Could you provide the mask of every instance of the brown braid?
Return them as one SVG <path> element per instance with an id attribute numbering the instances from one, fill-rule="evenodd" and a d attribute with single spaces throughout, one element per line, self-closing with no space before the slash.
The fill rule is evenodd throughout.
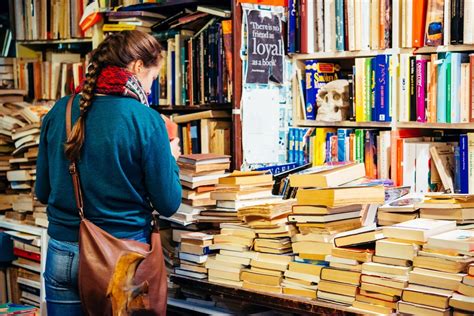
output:
<path id="1" fill-rule="evenodd" d="M 80 116 L 74 125 L 70 136 L 65 143 L 65 154 L 68 160 L 78 160 L 85 138 L 85 119 L 91 107 L 94 96 L 96 84 L 98 78 L 103 68 L 110 65 L 125 68 L 133 61 L 142 60 L 145 67 L 149 67 L 158 65 L 161 59 L 161 47 L 157 40 L 149 34 L 139 31 L 122 31 L 122 32 L 111 34 L 91 53 L 91 59 L 88 68 L 79 103 L 80 107 Z"/>

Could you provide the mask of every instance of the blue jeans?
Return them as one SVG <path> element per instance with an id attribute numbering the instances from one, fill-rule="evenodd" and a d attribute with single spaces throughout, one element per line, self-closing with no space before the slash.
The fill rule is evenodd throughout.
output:
<path id="1" fill-rule="evenodd" d="M 80 300 L 78 286 L 79 250 L 79 246 L 77 242 L 70 242 L 60 241 L 50 238 L 47 251 L 46 266 L 44 274 L 46 294 L 47 312 L 48 316 L 79 316 L 83 315 Z M 129 238 L 137 241 L 149 243 L 149 237 L 143 232 Z"/>

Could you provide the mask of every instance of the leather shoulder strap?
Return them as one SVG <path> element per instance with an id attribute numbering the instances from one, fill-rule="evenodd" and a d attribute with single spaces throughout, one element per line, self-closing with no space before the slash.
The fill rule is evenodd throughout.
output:
<path id="1" fill-rule="evenodd" d="M 75 197 L 76 204 L 81 220 L 85 219 L 84 218 L 83 203 L 83 196 L 81 188 L 80 181 L 79 173 L 77 168 L 76 161 L 70 161 L 69 168 L 69 172 L 72 178 Z M 72 131 L 72 105 L 75 97 L 74 93 L 69 99 L 67 104 L 66 111 L 66 136 L 68 140 L 70 136 Z"/>

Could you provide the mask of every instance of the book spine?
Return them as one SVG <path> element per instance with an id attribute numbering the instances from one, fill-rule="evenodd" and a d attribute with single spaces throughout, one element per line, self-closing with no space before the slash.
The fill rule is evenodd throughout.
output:
<path id="1" fill-rule="evenodd" d="M 346 129 L 339 129 L 337 130 L 338 142 L 338 147 L 337 145 L 338 151 L 338 161 L 341 162 L 345 161 L 345 143 L 346 133 Z"/>
<path id="2" fill-rule="evenodd" d="M 289 17 L 287 35 L 287 39 L 288 43 L 287 52 L 290 53 L 296 53 L 296 25 L 297 19 L 296 15 L 297 11 L 296 8 L 297 4 L 297 0 L 289 0 L 288 7 L 288 13 Z"/>
<path id="3" fill-rule="evenodd" d="M 461 65 L 461 74 L 460 89 L 461 93 L 460 100 L 460 123 L 469 123 L 470 108 L 469 107 L 469 95 L 470 91 L 469 90 L 470 85 L 469 78 L 469 63 L 464 63 L 464 61 Z"/>
<path id="4" fill-rule="evenodd" d="M 426 99 L 426 66 L 427 62 L 425 59 L 417 58 L 416 63 L 416 117 L 417 117 L 416 121 L 421 122 L 426 122 L 426 107 L 425 103 Z"/>
<path id="5" fill-rule="evenodd" d="M 450 20 L 451 26 L 451 43 L 449 44 L 456 44 L 458 43 L 459 27 L 460 18 L 459 14 L 460 4 L 461 0 L 451 0 L 451 22 Z"/>
<path id="6" fill-rule="evenodd" d="M 355 61 L 355 78 L 354 82 L 355 90 L 354 98 L 355 108 L 355 116 L 357 122 L 363 122 L 364 120 L 363 94 L 363 81 L 364 65 L 365 63 L 364 58 L 357 58 Z M 474 111 L 473 113 L 473 120 L 474 118 Z"/>
<path id="7" fill-rule="evenodd" d="M 388 12 L 392 13 L 393 8 L 392 1 L 394 0 L 385 0 L 386 2 L 385 8 L 381 7 L 381 14 L 383 14 L 385 18 L 385 25 L 384 30 L 385 30 L 383 35 L 385 38 L 384 42 L 385 42 L 384 50 L 392 47 L 392 32 L 393 14 L 385 14 Z"/>
<path id="8" fill-rule="evenodd" d="M 324 13 L 324 1 L 315 1 L 316 3 L 316 17 L 317 21 L 318 39 L 318 50 L 320 51 L 324 51 L 325 49 L 325 35 L 324 37 L 325 32 Z"/>
<path id="9" fill-rule="evenodd" d="M 335 0 L 324 0 L 324 25 L 325 51 L 331 52 L 336 50 L 336 40 L 337 42 L 336 35 L 337 37 L 336 30 L 336 7 Z"/>
<path id="10" fill-rule="evenodd" d="M 446 88 L 445 93 L 446 101 L 446 123 L 453 123 L 451 114 L 453 109 L 452 104 L 452 96 L 451 92 L 452 84 L 452 55 L 451 53 L 447 53 L 446 63 Z"/>
<path id="11" fill-rule="evenodd" d="M 308 6 L 307 1 L 311 1 L 309 0 L 301 0 L 300 3 L 300 37 L 301 41 L 300 46 L 301 53 L 308 53 L 308 41 L 307 43 L 308 35 L 308 20 L 307 16 L 308 12 L 307 13 Z"/>
<path id="12" fill-rule="evenodd" d="M 332 135 L 330 139 L 330 161 L 333 162 L 338 162 L 338 135 L 336 134 L 337 135 Z"/>
<path id="13" fill-rule="evenodd" d="M 446 123 L 446 115 L 447 111 L 446 104 L 446 75 L 447 63 L 446 58 L 441 57 L 445 55 L 441 53 L 439 57 L 440 62 L 437 69 L 437 98 L 436 105 L 437 112 L 436 117 L 438 123 Z"/>
<path id="14" fill-rule="evenodd" d="M 380 25 L 380 0 L 372 0 L 370 6 L 371 6 L 370 11 L 370 34 L 369 38 L 370 48 L 374 50 L 380 49 L 380 34 L 381 30 Z"/>
<path id="15" fill-rule="evenodd" d="M 443 28 L 444 20 L 444 1 L 433 0 L 429 0 L 428 5 L 426 22 L 425 39 L 425 46 L 439 46 L 443 44 L 443 38 L 444 26 Z"/>
<path id="16" fill-rule="evenodd" d="M 305 63 L 306 74 L 305 78 L 306 84 L 305 94 L 306 108 L 306 118 L 309 120 L 316 120 L 316 97 L 317 93 L 316 84 L 316 72 L 317 62 L 313 60 L 310 60 Z"/>
<path id="17" fill-rule="evenodd" d="M 354 0 L 347 0 L 346 3 L 347 3 L 348 29 L 348 50 L 353 52 L 356 48 L 355 39 L 356 38 L 355 33 L 355 7 Z"/>
<path id="18" fill-rule="evenodd" d="M 371 100 L 372 92 L 371 86 L 372 88 L 372 58 L 365 58 L 364 73 L 364 121 L 366 122 L 370 122 L 372 118 L 372 104 Z"/>
<path id="19" fill-rule="evenodd" d="M 344 19 L 343 23 L 344 31 L 344 50 L 349 50 L 349 20 L 348 5 L 348 1 L 343 1 L 343 11 Z"/>
<path id="20" fill-rule="evenodd" d="M 306 2 L 307 6 L 306 10 L 307 9 L 306 13 L 308 29 L 306 42 L 307 40 L 307 47 L 308 53 L 315 53 L 317 50 L 317 34 L 318 36 L 316 25 L 316 20 L 315 9 L 316 5 L 314 1 L 308 1 Z"/>
<path id="21" fill-rule="evenodd" d="M 379 48 L 382 49 L 386 49 L 385 36 L 385 31 L 386 26 L 387 26 L 385 22 L 386 8 L 386 2 L 390 0 L 380 0 L 380 7 L 378 19 L 380 35 L 379 33 Z"/>
<path id="22" fill-rule="evenodd" d="M 410 121 L 416 121 L 416 67 L 416 57 L 414 56 L 410 56 L 409 63 L 409 117 Z"/>
<path id="23" fill-rule="evenodd" d="M 334 133 L 332 132 L 328 132 L 327 134 L 326 132 L 325 149 L 325 163 L 328 163 L 332 161 L 331 158 L 331 140 L 334 135 Z"/>
<path id="24" fill-rule="evenodd" d="M 474 2 L 472 1 L 462 1 L 463 5 L 463 44 L 473 44 L 474 42 L 474 37 L 473 22 L 472 20 L 474 16 Z"/>
<path id="25" fill-rule="evenodd" d="M 412 47 L 422 47 L 424 43 L 424 28 L 426 20 L 426 12 L 427 0 L 414 0 L 413 3 L 413 28 L 412 32 L 413 32 L 412 36 L 413 36 L 412 40 L 413 44 Z"/>
<path id="26" fill-rule="evenodd" d="M 467 188 L 467 192 L 470 194 L 474 194 L 474 133 L 468 133 L 467 136 L 467 170 L 468 168 L 467 177 L 468 181 Z M 465 179 L 466 178 L 466 174 L 464 174 Z M 462 151 L 461 154 L 462 156 Z M 462 164 L 461 167 L 462 169 Z M 462 177 L 461 180 L 462 182 Z"/>
<path id="27" fill-rule="evenodd" d="M 349 161 L 351 162 L 355 162 L 356 160 L 355 147 L 356 149 L 356 137 L 354 133 L 351 133 L 349 136 Z"/>
<path id="28" fill-rule="evenodd" d="M 361 35 L 361 50 L 370 50 L 370 18 L 368 18 L 370 15 L 370 9 L 371 5 L 370 1 L 361 1 L 361 19 L 362 17 L 361 26 L 362 30 Z"/>
<path id="29" fill-rule="evenodd" d="M 474 180 L 474 175 L 472 167 L 473 159 L 473 154 L 469 151 L 473 149 L 469 141 L 472 141 L 473 135 L 465 134 L 460 134 L 460 143 L 459 147 L 460 155 L 460 189 L 461 193 L 471 193 L 474 187 L 473 178 Z"/>
<path id="30" fill-rule="evenodd" d="M 469 114 L 470 118 L 469 119 L 470 122 L 474 122 L 474 54 L 470 54 L 469 57 L 469 66 L 470 64 L 469 71 L 469 91 L 470 89 L 469 96 L 469 109 L 470 107 Z M 467 33 L 467 28 L 466 31 Z"/>
<path id="31" fill-rule="evenodd" d="M 451 42 L 451 3 L 456 0 L 445 0 L 444 3 L 444 7 L 443 20 L 444 18 L 443 26 L 444 30 L 443 31 L 443 45 L 448 46 Z"/>
<path id="32" fill-rule="evenodd" d="M 400 57 L 400 98 L 398 112 L 400 122 L 408 122 L 410 118 L 409 113 L 409 101 L 410 97 L 409 92 L 409 60 L 410 56 L 403 53 Z"/>
<path id="33" fill-rule="evenodd" d="M 454 161 L 455 165 L 454 184 L 454 193 L 462 193 L 461 184 L 461 166 L 460 147 L 455 145 L 454 150 Z"/>
<path id="34" fill-rule="evenodd" d="M 459 123 L 460 121 L 461 101 L 460 103 L 461 81 L 461 62 L 462 54 L 458 53 L 452 53 L 451 64 L 451 88 L 452 89 L 448 90 L 451 96 L 451 123 Z"/>
<path id="35" fill-rule="evenodd" d="M 370 98 L 371 113 L 370 120 L 374 122 L 378 120 L 379 110 L 376 106 L 375 92 L 376 88 L 376 77 L 375 73 L 376 65 L 376 58 L 372 58 L 371 61 L 371 70 L 370 85 L 370 89 L 371 93 Z"/>
<path id="36" fill-rule="evenodd" d="M 377 159 L 377 154 L 375 142 L 375 136 L 374 131 L 368 130 L 365 133 L 364 156 L 365 167 L 366 171 L 366 175 L 368 178 L 375 179 L 377 178 L 377 165 L 376 167 Z"/>
<path id="37" fill-rule="evenodd" d="M 362 163 L 363 162 L 363 158 L 364 138 L 364 131 L 360 129 L 356 129 L 355 132 L 355 158 L 356 162 Z"/>
<path id="38" fill-rule="evenodd" d="M 340 51 L 344 51 L 345 50 L 344 43 L 344 6 L 343 0 L 335 0 L 336 12 L 336 50 Z"/>
<path id="39" fill-rule="evenodd" d="M 436 115 L 436 105 L 437 97 L 436 93 L 437 89 L 437 55 L 432 53 L 431 59 L 427 66 L 428 72 L 428 90 L 427 113 L 427 121 L 433 123 L 437 122 Z"/>
<path id="40" fill-rule="evenodd" d="M 290 162 L 294 162 L 295 160 L 294 153 L 295 151 L 295 147 L 294 128 L 290 128 L 288 134 L 288 157 L 287 161 Z"/>

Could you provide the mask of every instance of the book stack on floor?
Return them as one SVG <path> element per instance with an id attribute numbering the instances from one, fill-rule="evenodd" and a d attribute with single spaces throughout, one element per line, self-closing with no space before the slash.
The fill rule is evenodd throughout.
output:
<path id="1" fill-rule="evenodd" d="M 168 218 L 160 217 L 162 218 L 181 225 L 186 226 L 197 222 L 197 217 L 203 211 L 211 207 L 215 207 L 216 203 L 210 196 L 211 192 L 215 190 L 215 186 L 220 178 L 225 176 L 225 172 L 230 166 L 230 157 L 225 155 L 207 154 L 193 154 L 189 155 L 181 155 L 178 160 L 178 165 L 180 169 L 180 179 L 183 187 L 182 196 L 182 204 L 176 213 L 172 216 Z"/>
<path id="2" fill-rule="evenodd" d="M 460 229 L 474 223 L 474 195 L 458 194 L 427 193 L 425 200 L 417 205 L 420 209 L 420 217 L 424 218 L 444 220 L 451 220 L 456 221 L 459 229 Z"/>
<path id="3" fill-rule="evenodd" d="M 420 213 L 418 204 L 424 201 L 424 194 L 410 193 L 379 207 L 377 213 L 377 224 L 380 226 L 389 226 L 403 222 L 418 218 Z"/>
<path id="4" fill-rule="evenodd" d="M 7 103 L 0 105 L 0 135 L 1 159 L 0 176 L 5 180 L 2 191 L 8 195 L 1 195 L 2 204 L 1 208 L 6 211 L 5 214 L 6 218 L 19 221 L 25 221 L 29 224 L 35 225 L 35 218 L 32 213 L 38 205 L 34 201 L 34 195 L 32 190 L 36 176 L 36 162 L 38 154 L 38 149 L 41 117 L 45 115 L 50 108 L 50 105 L 34 105 L 24 102 L 17 102 L 15 103 Z M 14 194 L 18 196 L 9 196 Z"/>
<path id="5" fill-rule="evenodd" d="M 213 257 L 208 259 L 206 266 L 208 269 L 208 277 L 209 281 L 221 284 L 239 287 L 243 287 L 242 276 L 242 272 L 244 268 L 249 266 L 251 261 L 256 258 L 257 253 L 251 251 L 256 235 L 253 229 L 243 224 L 231 223 L 222 223 L 220 226 L 220 233 L 214 236 L 214 244 L 209 248 L 220 252 Z"/>
<path id="6" fill-rule="evenodd" d="M 474 264 L 470 264 L 467 270 L 467 275 L 464 275 L 462 282 L 458 287 L 456 292 L 452 296 L 449 303 L 455 310 L 459 315 L 468 315 L 474 313 Z"/>
<path id="7" fill-rule="evenodd" d="M 177 243 L 173 239 L 173 229 L 169 226 L 164 226 L 160 225 L 160 237 L 165 265 L 167 271 L 168 291 L 168 297 L 176 297 L 179 286 L 170 281 L 169 276 L 170 274 L 174 273 L 175 268 L 178 268 L 180 263 L 179 256 L 179 249 L 178 245 L 180 241 L 179 238 Z M 169 224 L 165 222 L 164 224 Z M 180 235 L 177 237 L 180 238 Z"/>
<path id="8" fill-rule="evenodd" d="M 361 288 L 365 296 L 378 299 L 371 299 L 370 303 L 364 304 L 366 310 L 388 313 L 392 311 L 396 302 L 399 312 L 419 314 L 430 313 L 435 308 L 441 308 L 441 306 L 428 305 L 437 304 L 443 299 L 444 291 L 422 285 L 408 283 L 412 273 L 413 267 L 436 270 L 436 262 L 430 258 L 425 261 L 419 260 L 421 248 L 427 242 L 429 237 L 455 228 L 455 222 L 426 219 L 416 219 L 382 228 L 385 239 L 376 241 L 375 255 L 372 263 L 363 264 Z M 426 295 L 434 299 L 434 304 L 415 297 L 419 295 Z"/>
<path id="9" fill-rule="evenodd" d="M 239 171 L 234 171 L 229 176 L 219 178 L 214 192 L 211 192 L 211 199 L 216 201 L 216 208 L 208 212 L 201 214 L 204 216 L 208 215 L 210 217 L 207 220 L 212 220 L 214 217 L 216 222 L 229 222 L 229 218 L 233 220 L 230 222 L 241 222 L 237 217 L 237 213 L 240 208 L 275 202 L 281 200 L 279 197 L 272 196 L 271 189 L 273 183 L 271 174 L 264 174 L 264 172 L 254 171 L 245 172 Z M 206 220 L 204 217 L 200 220 Z"/>
<path id="10" fill-rule="evenodd" d="M 180 235 L 179 256 L 180 262 L 179 267 L 174 269 L 176 274 L 188 276 L 199 279 L 203 279 L 207 278 L 207 269 L 205 265 L 210 253 L 209 246 L 213 244 L 213 237 L 212 235 L 199 232 L 189 232 Z"/>

